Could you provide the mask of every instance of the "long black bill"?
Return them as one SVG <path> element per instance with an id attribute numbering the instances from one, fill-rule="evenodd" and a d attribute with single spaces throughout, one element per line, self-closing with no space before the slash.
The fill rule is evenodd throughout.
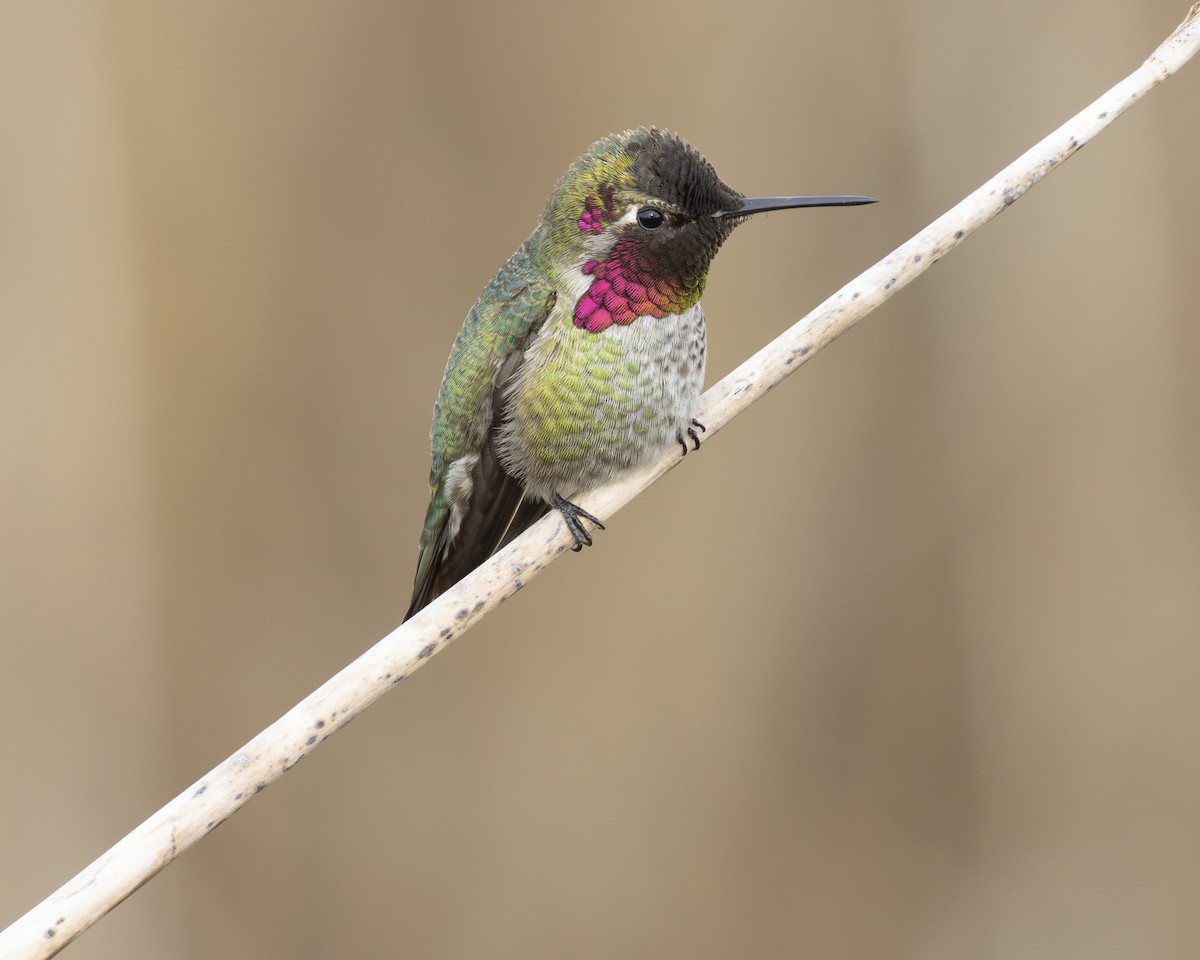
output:
<path id="1" fill-rule="evenodd" d="M 879 202 L 877 199 L 863 196 L 801 196 L 797 197 L 779 197 L 745 198 L 737 209 L 717 211 L 710 216 L 714 218 L 742 217 L 754 214 L 778 210 L 805 207 L 845 206 L 869 204 Z"/>

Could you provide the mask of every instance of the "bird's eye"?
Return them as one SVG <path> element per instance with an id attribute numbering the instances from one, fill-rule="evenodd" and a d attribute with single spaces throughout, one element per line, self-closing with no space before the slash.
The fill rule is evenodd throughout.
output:
<path id="1" fill-rule="evenodd" d="M 636 218 L 640 226 L 645 229 L 655 229 L 661 226 L 665 221 L 665 217 L 661 211 L 652 207 L 645 207 L 638 211 Z"/>

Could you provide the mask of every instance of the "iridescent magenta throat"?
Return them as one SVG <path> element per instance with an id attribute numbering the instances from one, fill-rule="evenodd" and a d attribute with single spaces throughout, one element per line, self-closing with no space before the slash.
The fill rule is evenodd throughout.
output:
<path id="1" fill-rule="evenodd" d="M 643 315 L 661 318 L 682 312 L 697 301 L 699 291 L 680 286 L 666 278 L 653 276 L 637 256 L 636 246 L 622 237 L 606 261 L 589 261 L 582 267 L 583 273 L 594 278 L 576 304 L 573 316 L 574 325 L 597 334 L 613 324 L 627 325 Z"/>

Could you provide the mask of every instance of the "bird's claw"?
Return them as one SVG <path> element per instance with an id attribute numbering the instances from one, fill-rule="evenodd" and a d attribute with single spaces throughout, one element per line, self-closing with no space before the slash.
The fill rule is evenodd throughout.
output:
<path id="1" fill-rule="evenodd" d="M 583 547 L 592 545 L 593 539 L 590 533 L 583 525 L 582 520 L 590 521 L 596 528 L 601 530 L 605 529 L 604 524 L 597 518 L 581 508 L 555 493 L 551 504 L 562 514 L 565 523 L 575 542 L 572 548 L 573 552 L 579 552 Z"/>
<path id="2" fill-rule="evenodd" d="M 685 431 L 687 436 L 692 440 L 693 444 L 692 450 L 698 450 L 700 446 L 700 439 L 696 431 L 706 432 L 705 426 L 696 419 L 692 419 L 691 424 Z M 687 455 L 689 449 L 683 435 L 679 434 L 677 440 L 681 446 L 683 456 Z"/>

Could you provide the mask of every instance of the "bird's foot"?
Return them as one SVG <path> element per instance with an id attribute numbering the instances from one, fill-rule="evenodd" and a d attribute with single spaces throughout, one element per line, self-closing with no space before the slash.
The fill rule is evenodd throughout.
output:
<path id="1" fill-rule="evenodd" d="M 583 525 L 582 520 L 588 520 L 601 530 L 605 529 L 603 523 L 597 518 L 575 504 L 571 503 L 555 493 L 551 501 L 552 506 L 560 512 L 568 529 L 574 538 L 575 544 L 572 551 L 578 552 L 585 546 L 590 546 L 593 542 L 592 536 Z"/>
<path id="2" fill-rule="evenodd" d="M 692 450 L 698 450 L 700 445 L 700 439 L 696 431 L 706 432 L 705 426 L 697 420 L 691 419 L 691 425 L 686 429 L 686 434 L 693 442 Z M 681 444 L 682 451 L 682 455 L 686 456 L 689 451 L 687 444 L 682 434 L 677 434 L 677 441 Z"/>

